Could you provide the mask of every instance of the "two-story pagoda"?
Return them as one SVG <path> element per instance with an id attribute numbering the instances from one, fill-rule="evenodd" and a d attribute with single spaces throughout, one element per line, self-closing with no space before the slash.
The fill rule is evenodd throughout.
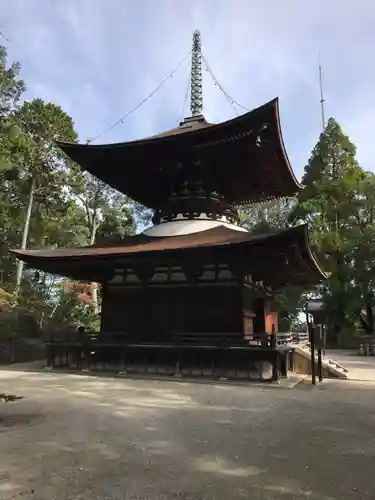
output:
<path id="1" fill-rule="evenodd" d="M 249 334 L 278 331 L 278 320 L 273 301 L 274 292 L 288 283 L 310 287 L 326 277 L 310 251 L 307 228 L 303 225 L 254 236 L 240 226 L 236 206 L 295 195 L 302 188 L 293 173 L 282 140 L 277 99 L 239 117 L 219 124 L 208 123 L 202 115 L 202 100 L 200 39 L 197 31 L 194 36 L 191 90 L 191 117 L 183 121 L 179 127 L 146 139 L 109 145 L 58 144 L 71 160 L 104 182 L 154 211 L 153 225 L 140 234 L 114 242 L 110 241 L 79 248 L 16 251 L 16 255 L 33 268 L 79 280 L 98 282 L 102 284 L 101 332 L 118 332 L 125 343 L 136 344 L 180 346 L 186 343 L 215 345 L 225 338 L 230 345 L 248 345 Z"/>

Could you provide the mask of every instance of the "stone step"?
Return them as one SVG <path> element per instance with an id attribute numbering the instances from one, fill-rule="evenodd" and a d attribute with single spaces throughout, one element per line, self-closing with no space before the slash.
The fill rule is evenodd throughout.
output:
<path id="1" fill-rule="evenodd" d="M 343 366 L 342 365 L 331 358 L 324 358 L 323 356 L 322 361 L 323 367 L 329 370 L 330 368 L 334 370 L 339 373 L 342 373 L 346 378 L 348 373 L 348 369 Z M 298 347 L 304 352 L 311 358 L 311 349 L 309 345 L 306 345 Z M 318 355 L 316 351 L 314 357 L 316 363 L 318 360 Z"/>

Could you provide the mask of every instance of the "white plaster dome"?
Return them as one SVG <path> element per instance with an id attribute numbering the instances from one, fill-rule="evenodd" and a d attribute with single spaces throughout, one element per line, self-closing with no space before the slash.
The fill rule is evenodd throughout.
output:
<path id="1" fill-rule="evenodd" d="M 226 221 L 225 218 L 213 220 L 211 219 L 190 219 L 176 219 L 172 221 L 160 223 L 160 224 L 147 228 L 143 233 L 148 236 L 155 237 L 161 237 L 178 236 L 192 234 L 211 229 L 219 226 L 223 226 L 229 229 L 245 232 L 247 232 L 246 229 L 230 222 Z"/>

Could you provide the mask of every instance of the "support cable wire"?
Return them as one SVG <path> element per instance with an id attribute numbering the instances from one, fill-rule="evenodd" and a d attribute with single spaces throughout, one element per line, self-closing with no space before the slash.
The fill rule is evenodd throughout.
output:
<path id="1" fill-rule="evenodd" d="M 6 41 L 6 42 L 10 42 L 10 39 L 8 34 L 1 30 L 4 28 L 4 25 L 0 25 L 0 37 Z"/>
<path id="2" fill-rule="evenodd" d="M 169 75 L 162 80 L 160 84 L 155 87 L 153 91 L 146 96 L 133 108 L 128 112 L 121 118 L 113 124 L 105 129 L 105 130 L 93 138 L 88 140 L 87 140 L 86 144 L 90 144 L 98 139 L 121 123 L 138 109 L 147 101 L 154 96 L 154 95 L 169 79 L 173 77 L 176 72 L 188 58 L 191 54 L 191 50 L 186 56 L 173 70 Z"/>
<path id="3" fill-rule="evenodd" d="M 222 92 L 234 110 L 236 114 L 237 115 L 238 115 L 237 111 L 234 107 L 234 103 L 235 104 L 241 108 L 246 111 L 250 111 L 250 110 L 242 105 L 233 98 L 227 93 L 219 82 L 209 65 L 206 59 L 202 53 L 202 59 L 205 67 L 208 72 L 212 78 L 214 82 Z"/>
<path id="4" fill-rule="evenodd" d="M 191 84 L 191 76 L 190 74 L 184 97 L 184 99 L 180 115 L 179 123 L 181 123 L 184 117 L 184 112 L 186 104 L 188 99 L 188 95 Z"/>
<path id="5" fill-rule="evenodd" d="M 206 70 L 210 75 L 213 80 L 215 85 L 221 90 L 224 96 L 233 110 L 236 116 L 238 116 L 238 113 L 234 105 L 233 101 L 224 90 L 223 88 L 218 81 L 207 63 L 203 55 L 202 58 Z"/>
<path id="6" fill-rule="evenodd" d="M 325 102 L 323 88 L 323 77 L 321 59 L 321 55 L 319 52 L 319 77 L 320 97 L 321 112 L 322 130 L 323 135 L 325 132 Z"/>

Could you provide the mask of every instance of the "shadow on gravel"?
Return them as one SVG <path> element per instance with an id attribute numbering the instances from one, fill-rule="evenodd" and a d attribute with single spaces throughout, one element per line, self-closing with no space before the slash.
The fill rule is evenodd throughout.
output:
<path id="1" fill-rule="evenodd" d="M 7 414 L 5 415 L 0 413 L 0 432 L 6 428 L 11 428 L 19 426 L 27 426 L 32 424 L 36 421 L 41 421 L 44 415 L 40 414 Z"/>
<path id="2" fill-rule="evenodd" d="M 22 397 L 24 396 L 18 396 L 10 394 L 6 394 L 0 393 L 0 401 L 2 400 L 6 403 L 16 401 L 24 398 Z"/>

